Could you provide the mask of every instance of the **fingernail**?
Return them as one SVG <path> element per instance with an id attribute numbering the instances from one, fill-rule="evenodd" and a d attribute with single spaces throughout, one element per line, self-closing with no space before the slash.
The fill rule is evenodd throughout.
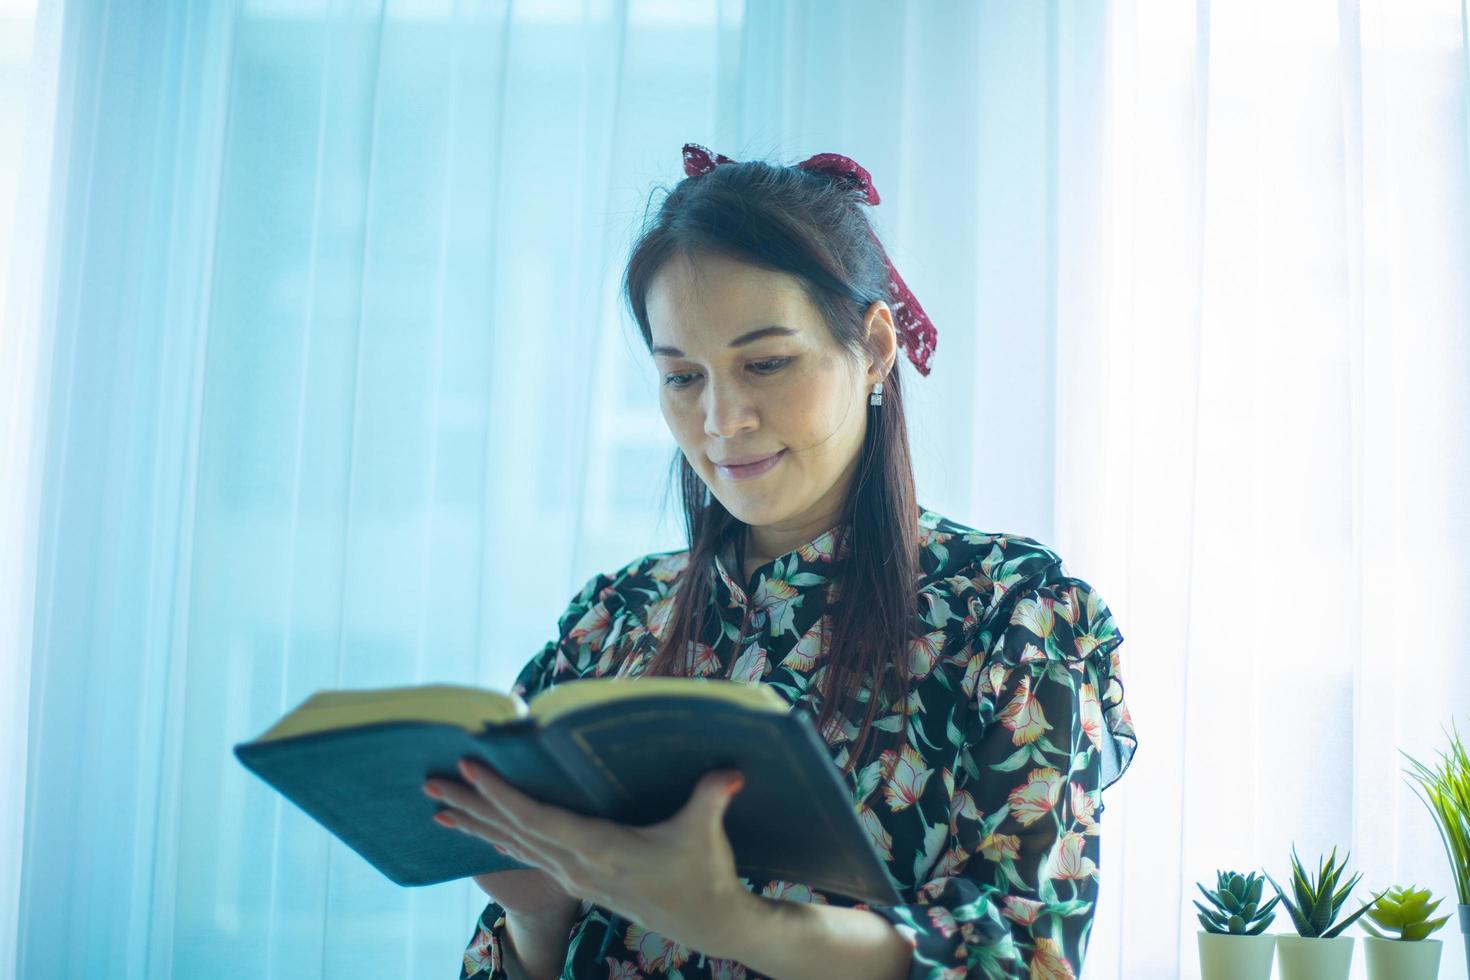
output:
<path id="1" fill-rule="evenodd" d="M 433 819 L 437 822 L 446 827 L 450 827 L 454 826 L 454 820 L 451 815 L 444 811 L 440 811 L 434 815 Z"/>
<path id="2" fill-rule="evenodd" d="M 427 795 L 434 798 L 442 798 L 442 791 L 436 787 L 430 784 L 425 784 L 422 791 Z"/>
<path id="3" fill-rule="evenodd" d="M 468 780 L 472 780 L 475 778 L 474 773 L 469 764 L 466 760 L 462 759 L 458 761 L 458 768 L 462 775 Z"/>
<path id="4" fill-rule="evenodd" d="M 737 778 L 728 785 L 726 791 L 728 795 L 733 795 L 739 791 L 744 786 L 745 782 L 744 777 L 742 776 Z"/>

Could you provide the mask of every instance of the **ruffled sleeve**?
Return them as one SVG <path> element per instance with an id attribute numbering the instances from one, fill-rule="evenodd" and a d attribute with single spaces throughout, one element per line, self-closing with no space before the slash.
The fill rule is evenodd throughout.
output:
<path id="1" fill-rule="evenodd" d="M 549 642 L 524 665 L 512 685 L 512 691 L 526 700 L 559 683 L 585 676 L 605 645 L 612 645 L 616 638 L 610 634 L 607 600 L 611 599 L 617 576 L 598 574 L 587 581 L 558 619 L 558 638 Z M 480 915 L 474 933 L 465 949 L 460 980 L 510 980 L 506 970 L 504 949 L 506 921 L 505 910 L 497 903 L 490 900 Z"/>
<path id="2" fill-rule="evenodd" d="M 947 838 L 931 877 L 917 888 L 914 904 L 869 907 L 897 927 L 915 945 L 910 980 L 955 980 L 959 978 L 1071 978 L 1080 974 L 1098 893 L 1101 791 L 1122 776 L 1137 745 L 1123 692 L 1116 650 L 1123 640 L 1104 601 L 1084 582 L 1067 575 L 1058 561 L 1010 591 L 969 633 L 970 651 L 961 688 L 975 708 L 956 779 Z"/>

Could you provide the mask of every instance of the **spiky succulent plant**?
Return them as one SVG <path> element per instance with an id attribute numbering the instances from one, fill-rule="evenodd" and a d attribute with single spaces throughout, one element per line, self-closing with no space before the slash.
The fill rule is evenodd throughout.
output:
<path id="1" fill-rule="evenodd" d="M 1270 899 L 1264 906 L 1259 904 L 1265 880 L 1252 871 L 1247 877 L 1233 871 L 1217 871 L 1217 888 L 1209 891 L 1197 881 L 1197 886 L 1215 908 L 1209 910 L 1196 899 L 1193 904 L 1200 910 L 1198 918 L 1204 929 L 1209 933 L 1239 935 L 1258 935 L 1271 924 L 1280 896 Z"/>
<path id="2" fill-rule="evenodd" d="M 1350 855 L 1345 856 L 1342 866 L 1337 866 L 1334 847 L 1329 858 L 1320 859 L 1316 876 L 1308 878 L 1292 845 L 1293 888 L 1295 902 L 1286 896 L 1277 882 L 1267 873 L 1267 877 L 1288 908 L 1298 935 L 1309 938 L 1334 938 L 1372 907 L 1367 905 L 1352 913 L 1338 925 L 1333 925 L 1336 916 L 1352 890 L 1361 877 L 1361 873 L 1355 875 L 1339 889 L 1337 883 Z"/>
<path id="3" fill-rule="evenodd" d="M 1394 887 L 1366 906 L 1368 918 L 1385 929 L 1396 931 L 1399 935 L 1386 935 L 1377 929 L 1366 919 L 1359 923 L 1364 929 L 1377 938 L 1383 939 L 1416 941 L 1424 939 L 1448 921 L 1448 915 L 1431 920 L 1430 916 L 1443 899 L 1430 900 L 1431 894 L 1428 889 L 1418 890 L 1412 884 L 1407 889 Z"/>

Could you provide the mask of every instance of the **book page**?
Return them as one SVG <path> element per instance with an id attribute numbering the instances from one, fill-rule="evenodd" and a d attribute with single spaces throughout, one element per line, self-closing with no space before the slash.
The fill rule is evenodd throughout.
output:
<path id="1" fill-rule="evenodd" d="M 569 712 L 595 704 L 642 697 L 687 696 L 712 698 L 752 710 L 785 714 L 792 707 L 776 690 L 764 685 L 750 685 L 725 679 L 678 677 L 634 677 L 630 678 L 590 678 L 553 687 L 533 696 L 528 713 L 541 726 Z"/>
<path id="2" fill-rule="evenodd" d="M 497 724 L 528 716 L 527 704 L 517 695 L 460 685 L 422 685 L 424 686 L 353 690 L 317 691 L 255 741 L 269 741 L 308 733 L 341 729 L 388 721 L 424 721 L 455 725 L 477 734 L 486 723 Z"/>

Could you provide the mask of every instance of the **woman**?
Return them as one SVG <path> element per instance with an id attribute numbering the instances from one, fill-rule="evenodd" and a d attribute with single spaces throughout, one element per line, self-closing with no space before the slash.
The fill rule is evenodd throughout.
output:
<path id="1" fill-rule="evenodd" d="M 1114 652 L 1122 639 L 1104 602 L 1048 548 L 1027 537 L 977 532 L 916 503 L 896 360 L 900 343 L 925 375 L 934 330 L 888 261 L 858 204 L 879 201 L 866 172 L 846 158 L 824 153 L 792 168 L 732 160 L 685 146 L 686 171 L 636 245 L 623 278 L 626 297 L 662 379 L 660 407 L 676 441 L 689 548 L 649 555 L 586 582 L 560 618 L 559 636 L 522 668 L 513 688 L 524 697 L 584 677 L 682 674 L 767 684 L 811 712 L 854 792 L 854 805 L 906 904 L 875 907 L 787 882 L 738 878 L 721 821 L 740 774 L 707 773 L 681 812 L 663 823 L 635 829 L 538 804 L 475 765 L 424 788 L 446 805 L 438 820 L 485 839 L 534 868 L 476 876 L 490 899 L 466 952 L 461 978 L 645 976 L 827 978 L 1074 977 L 1082 968 L 1096 899 L 1102 790 L 1126 770 L 1136 744 Z"/>

